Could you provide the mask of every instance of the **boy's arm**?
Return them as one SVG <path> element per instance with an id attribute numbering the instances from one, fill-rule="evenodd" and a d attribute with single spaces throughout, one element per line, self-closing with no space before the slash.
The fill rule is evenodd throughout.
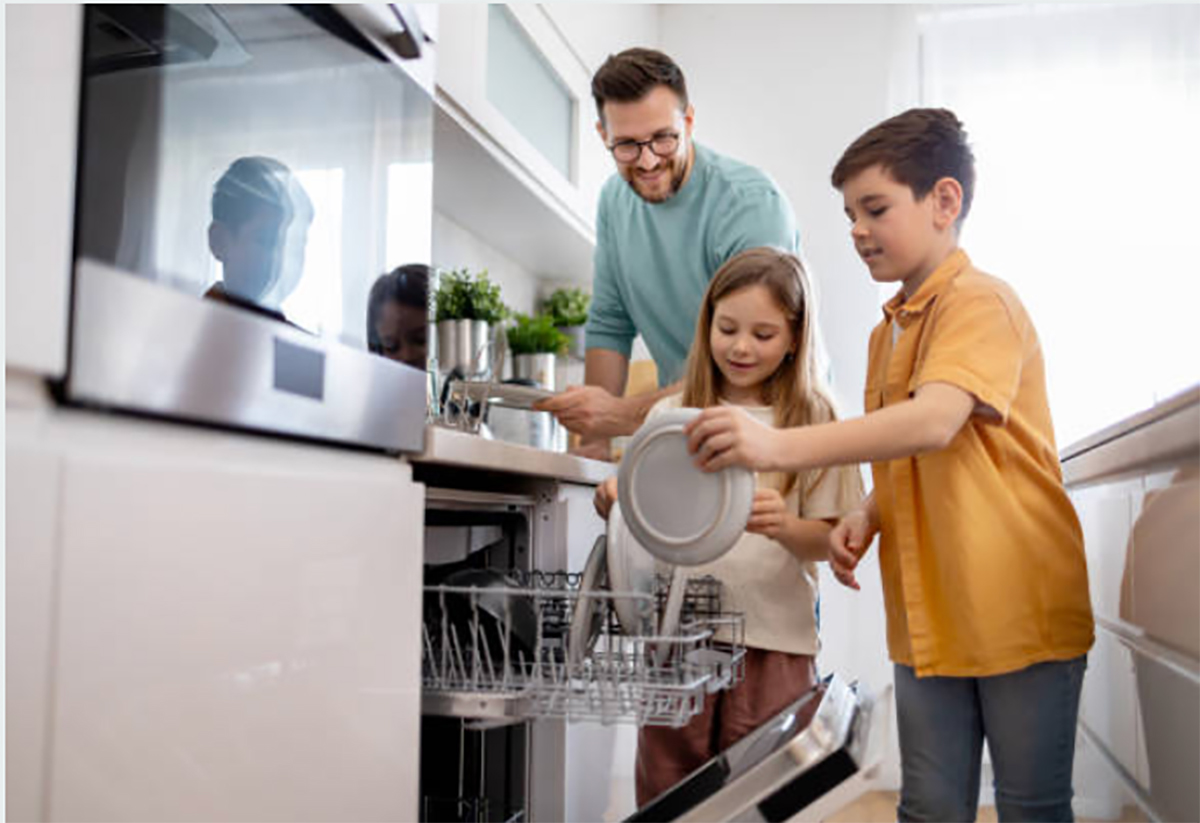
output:
<path id="1" fill-rule="evenodd" d="M 740 409 L 730 407 L 708 408 L 684 428 L 689 437 L 689 450 L 695 454 L 697 464 L 706 471 L 715 471 L 730 465 L 741 465 L 760 471 L 799 471 L 845 464 L 886 461 L 945 448 L 968 420 L 976 406 L 975 397 L 950 383 L 933 382 L 920 386 L 912 399 L 851 420 L 787 429 L 774 429 L 758 422 Z"/>

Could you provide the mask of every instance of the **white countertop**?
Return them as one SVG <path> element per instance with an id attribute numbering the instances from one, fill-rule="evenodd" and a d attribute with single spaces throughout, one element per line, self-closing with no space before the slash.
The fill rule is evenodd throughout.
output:
<path id="1" fill-rule="evenodd" d="M 554 478 L 587 485 L 596 485 L 617 471 L 617 464 L 584 458 L 564 453 L 553 452 L 497 440 L 490 440 L 480 436 L 438 426 L 426 426 L 426 446 L 423 454 L 410 456 L 410 462 L 460 466 L 465 468 L 490 470 Z"/>

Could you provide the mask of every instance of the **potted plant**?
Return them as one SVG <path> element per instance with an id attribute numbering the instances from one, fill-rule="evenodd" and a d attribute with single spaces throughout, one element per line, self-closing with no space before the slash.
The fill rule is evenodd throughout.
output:
<path id="1" fill-rule="evenodd" d="M 492 349 L 492 326 L 496 326 L 508 316 L 508 310 L 501 299 L 500 286 L 489 280 L 486 269 L 473 275 L 466 269 L 441 273 L 435 299 L 435 317 L 437 328 L 439 369 L 445 372 L 457 370 L 465 376 L 489 375 L 491 371 Z"/>
<path id="2" fill-rule="evenodd" d="M 554 389 L 555 355 L 565 353 L 570 341 L 569 337 L 557 328 L 552 317 L 548 313 L 531 316 L 519 313 L 515 317 L 515 324 L 507 328 L 507 344 L 513 355 L 513 376 L 518 379 L 530 380 L 545 388 Z"/>
<path id="3" fill-rule="evenodd" d="M 567 354 L 582 359 L 584 351 L 584 326 L 587 320 L 591 296 L 579 288 L 560 288 L 553 292 L 543 305 L 543 311 L 553 319 L 553 325 L 560 329 L 570 340 Z"/>

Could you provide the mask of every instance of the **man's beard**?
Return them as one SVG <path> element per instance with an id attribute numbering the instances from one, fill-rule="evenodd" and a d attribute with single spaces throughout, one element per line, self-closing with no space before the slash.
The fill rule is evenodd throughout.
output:
<path id="1" fill-rule="evenodd" d="M 675 196 L 682 186 L 688 170 L 687 154 L 682 160 L 676 156 L 664 161 L 670 164 L 667 170 L 669 175 L 670 184 L 666 190 L 649 195 L 639 188 L 637 182 L 637 167 L 630 167 L 622 169 L 622 176 L 638 196 L 649 203 L 659 203 L 664 202 Z"/>

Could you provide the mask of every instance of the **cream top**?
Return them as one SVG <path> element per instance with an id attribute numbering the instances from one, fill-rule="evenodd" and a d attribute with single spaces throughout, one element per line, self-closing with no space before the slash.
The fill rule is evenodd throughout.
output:
<path id="1" fill-rule="evenodd" d="M 818 595 L 818 577 L 815 563 L 801 561 L 776 541 L 759 534 L 744 533 L 731 550 L 713 562 L 688 569 L 691 577 L 712 575 L 723 583 L 722 609 L 743 613 L 745 620 L 745 644 L 749 647 L 793 653 L 815 655 L 820 648 L 814 612 Z M 807 490 L 796 487 L 784 498 L 787 509 L 806 519 L 834 520 L 854 507 L 861 499 L 861 488 L 857 468 L 848 466 L 821 471 Z M 681 407 L 682 394 L 663 397 L 648 413 L 647 420 L 668 410 Z M 768 406 L 740 406 L 763 424 L 774 426 L 774 411 Z M 777 475 L 758 473 L 755 487 L 778 487 Z M 842 483 L 842 472 L 852 472 L 855 476 Z"/>

